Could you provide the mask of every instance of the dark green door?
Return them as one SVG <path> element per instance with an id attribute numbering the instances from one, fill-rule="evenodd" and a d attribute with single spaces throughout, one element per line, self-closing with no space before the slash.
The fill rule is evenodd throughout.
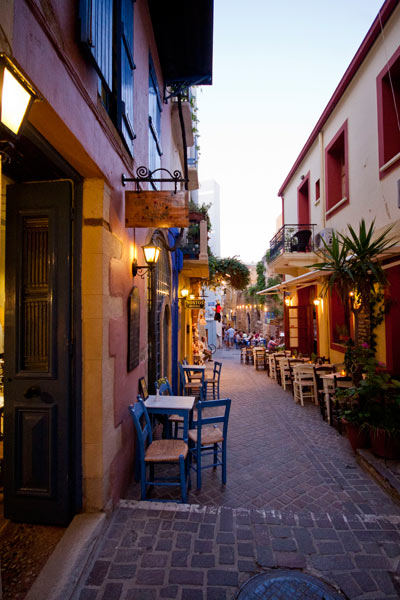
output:
<path id="1" fill-rule="evenodd" d="M 72 184 L 69 180 L 11 185 L 7 190 L 6 238 L 5 380 L 5 516 L 16 521 L 53 524 L 65 524 L 71 516 L 71 467 L 70 462 L 71 416 L 70 412 L 71 314 L 71 219 Z"/>

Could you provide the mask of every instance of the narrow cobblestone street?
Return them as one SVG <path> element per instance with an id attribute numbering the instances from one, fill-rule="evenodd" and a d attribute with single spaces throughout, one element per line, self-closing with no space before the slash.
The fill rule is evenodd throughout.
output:
<path id="1" fill-rule="evenodd" d="M 170 598 L 181 600 L 227 600 L 235 597 L 241 585 L 253 575 L 273 569 L 298 569 L 321 579 L 348 598 L 374 600 L 399 598 L 400 508 L 357 463 L 347 440 L 320 418 L 319 408 L 309 404 L 304 407 L 294 404 L 291 392 L 285 392 L 262 371 L 240 364 L 239 351 L 218 351 L 223 364 L 220 396 L 232 398 L 228 438 L 228 478 L 226 487 L 220 484 L 220 472 L 206 471 L 201 491 L 191 490 L 189 496 L 190 506 L 139 502 L 139 485 L 135 484 L 113 515 L 96 554 L 82 577 L 74 598 L 81 600 L 140 600 Z"/>

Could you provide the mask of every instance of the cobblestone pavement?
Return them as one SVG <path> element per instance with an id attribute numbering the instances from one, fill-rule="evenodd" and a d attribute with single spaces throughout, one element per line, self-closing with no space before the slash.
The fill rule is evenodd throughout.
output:
<path id="1" fill-rule="evenodd" d="M 241 585 L 255 574 L 273 569 L 298 569 L 320 578 L 351 599 L 375 600 L 400 598 L 400 508 L 358 465 L 346 439 L 321 419 L 319 409 L 312 405 L 300 406 L 294 403 L 290 392 L 285 392 L 262 371 L 255 371 L 252 366 L 240 365 L 238 351 L 223 350 L 218 353 L 223 362 L 221 396 L 232 398 L 228 438 L 228 480 L 226 486 L 220 485 L 220 472 L 205 471 L 202 490 L 189 493 L 190 505 L 139 502 L 138 484 L 132 486 L 127 497 L 113 515 L 96 553 L 77 587 L 74 598 L 81 600 L 155 600 L 165 598 L 184 600 L 227 600 L 235 597 Z"/>

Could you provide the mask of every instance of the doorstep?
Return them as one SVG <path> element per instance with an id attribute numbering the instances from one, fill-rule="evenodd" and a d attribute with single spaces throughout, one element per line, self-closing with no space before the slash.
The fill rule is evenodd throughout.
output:
<path id="1" fill-rule="evenodd" d="M 376 457 L 370 450 L 362 449 L 357 449 L 356 454 L 357 461 L 377 482 L 396 502 L 400 504 L 400 460 L 390 460 Z"/>

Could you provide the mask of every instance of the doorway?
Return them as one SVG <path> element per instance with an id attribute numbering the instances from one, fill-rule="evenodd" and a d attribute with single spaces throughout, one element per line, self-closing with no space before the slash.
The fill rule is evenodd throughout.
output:
<path id="1" fill-rule="evenodd" d="M 18 142 L 8 165 L 3 165 L 1 176 L 0 287 L 0 352 L 4 350 L 4 457 L 2 466 L 5 518 L 19 522 L 49 524 L 67 524 L 80 507 L 82 495 L 80 466 L 81 461 L 80 350 L 79 308 L 80 304 L 80 275 L 76 253 L 79 226 L 73 212 L 80 194 L 80 182 L 76 174 L 34 129 L 30 128 Z"/>

